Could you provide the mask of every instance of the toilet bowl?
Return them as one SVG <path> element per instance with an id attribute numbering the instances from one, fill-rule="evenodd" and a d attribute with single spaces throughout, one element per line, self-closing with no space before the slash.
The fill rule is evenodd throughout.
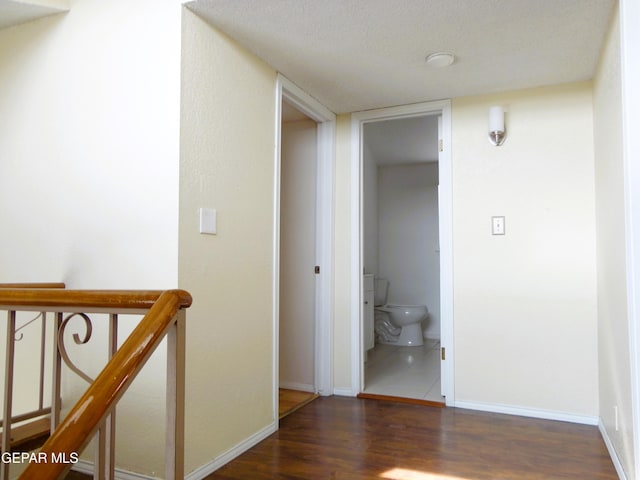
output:
<path id="1" fill-rule="evenodd" d="M 422 321 L 426 319 L 429 311 L 425 305 L 402 305 L 386 304 L 375 308 L 376 312 L 385 313 L 389 316 L 386 320 L 380 315 L 376 315 L 376 332 L 378 336 L 379 343 L 408 346 L 423 346 Z"/>
<path id="2" fill-rule="evenodd" d="M 428 313 L 428 308 L 424 305 L 409 305 L 387 304 L 389 282 L 385 279 L 381 278 L 374 279 L 375 287 L 375 331 L 378 343 L 402 346 L 423 346 L 423 341 L 422 322 L 427 319 Z"/>

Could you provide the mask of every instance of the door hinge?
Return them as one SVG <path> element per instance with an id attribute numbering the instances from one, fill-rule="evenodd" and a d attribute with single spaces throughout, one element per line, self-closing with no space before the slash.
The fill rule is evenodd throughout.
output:
<path id="1" fill-rule="evenodd" d="M 439 148 L 439 152 L 443 152 L 444 148 L 443 143 L 443 139 L 439 139 L 439 144 L 438 142 L 439 147 L 437 148 Z"/>
<path id="2" fill-rule="evenodd" d="M 315 268 L 315 274 L 320 274 L 320 266 L 316 265 Z"/>
<path id="3" fill-rule="evenodd" d="M 445 347 L 442 347 L 441 350 L 441 360 L 445 361 L 443 360 L 447 359 L 444 357 L 446 357 L 445 352 Z"/>

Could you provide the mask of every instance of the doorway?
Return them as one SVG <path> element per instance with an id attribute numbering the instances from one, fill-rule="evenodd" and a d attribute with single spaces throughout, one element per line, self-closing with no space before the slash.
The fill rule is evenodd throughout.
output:
<path id="1" fill-rule="evenodd" d="M 316 217 L 317 189 L 317 124 L 285 99 L 282 103 L 282 113 L 280 153 L 280 247 L 279 324 L 279 413 L 281 418 L 284 411 L 290 411 L 301 401 L 316 392 L 315 371 L 316 275 L 315 271 L 317 227 Z"/>
<path id="2" fill-rule="evenodd" d="M 276 150 L 275 209 L 274 276 L 274 418 L 280 417 L 280 399 L 288 403 L 287 410 L 291 411 L 290 398 L 301 398 L 302 404 L 317 395 L 330 395 L 333 390 L 331 372 L 331 325 L 330 321 L 332 256 L 331 228 L 332 222 L 333 143 L 335 116 L 280 74 L 278 78 L 276 101 Z M 280 388 L 286 390 L 284 395 L 280 395 Z"/>
<path id="3" fill-rule="evenodd" d="M 375 235 L 374 243 L 383 241 L 377 231 L 377 226 L 372 228 L 372 215 L 365 203 L 366 182 L 371 182 L 365 163 L 371 155 L 365 137 L 367 129 L 385 126 L 391 128 L 414 123 L 418 126 L 420 118 L 431 121 L 430 132 L 437 133 L 431 166 L 425 160 L 420 167 L 406 165 L 402 168 L 390 167 L 391 177 L 404 170 L 423 169 L 422 176 L 436 176 L 431 194 L 436 196 L 437 210 L 437 244 L 425 245 L 422 254 L 414 253 L 427 269 L 429 258 L 436 256 L 439 269 L 437 281 L 440 290 L 435 301 L 426 294 L 412 294 L 402 285 L 413 283 L 396 275 L 396 292 L 389 297 L 392 303 L 406 304 L 427 303 L 432 318 L 439 316 L 439 325 L 426 326 L 427 350 L 432 347 L 430 354 L 438 365 L 440 380 L 440 391 L 438 397 L 449 405 L 453 405 L 454 399 L 453 380 L 453 329 L 452 308 L 453 304 L 452 265 L 451 163 L 450 148 L 451 130 L 450 101 L 439 101 L 356 113 L 352 115 L 352 188 L 361 194 L 355 200 L 354 210 L 359 213 L 352 225 L 352 238 L 357 240 L 357 249 L 360 253 L 352 266 L 352 288 L 354 304 L 352 319 L 352 377 L 355 383 L 354 389 L 358 395 L 367 391 L 366 377 L 367 369 L 366 360 L 370 360 L 364 340 L 369 337 L 370 324 L 365 327 L 365 312 L 370 315 L 370 308 L 365 308 L 365 299 L 369 300 L 364 289 L 366 273 L 387 275 L 395 269 L 389 267 L 388 259 L 380 260 L 378 246 L 371 248 L 371 240 Z M 428 352 L 421 352 L 420 354 L 405 356 L 405 364 Z M 407 393 L 389 391 L 388 396 L 407 396 Z M 412 175 L 406 171 L 398 174 L 406 178 Z M 439 344 L 430 341 L 439 337 Z M 406 157 L 401 163 L 409 164 Z M 388 191 L 380 195 L 389 195 Z M 390 293 L 393 287 L 389 285 Z"/>
<path id="4" fill-rule="evenodd" d="M 364 346 L 364 394 L 420 400 L 427 404 L 442 404 L 440 365 L 440 279 L 438 200 L 438 166 L 439 115 L 420 115 L 408 117 L 367 122 L 363 127 L 362 196 L 363 226 L 362 230 L 363 268 L 365 275 L 365 289 L 373 282 L 375 307 L 373 315 L 370 308 L 363 314 L 363 330 L 368 341 Z M 386 303 L 400 305 L 422 305 L 427 313 L 410 344 L 393 328 L 388 314 L 379 308 Z"/>

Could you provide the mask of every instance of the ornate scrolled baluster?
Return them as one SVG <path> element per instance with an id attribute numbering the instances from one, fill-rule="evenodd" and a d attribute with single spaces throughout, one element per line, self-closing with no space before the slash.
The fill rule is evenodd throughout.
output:
<path id="1" fill-rule="evenodd" d="M 71 360 L 64 344 L 64 332 L 69 322 L 73 317 L 78 316 L 84 320 L 85 330 L 84 338 L 83 336 L 82 339 L 78 333 L 74 333 L 73 336 L 74 342 L 78 345 L 84 345 L 90 340 L 92 333 L 92 323 L 90 318 L 85 313 L 74 313 L 67 316 L 62 322 L 59 328 L 57 342 L 60 355 L 65 364 L 75 373 L 87 382 L 92 383 L 93 379 L 74 364 Z"/>
<path id="2" fill-rule="evenodd" d="M 45 374 L 45 361 L 46 339 L 46 312 L 41 312 L 15 329 L 13 337 L 14 342 L 21 342 L 24 338 L 24 332 L 20 332 L 41 318 L 40 335 L 40 344 L 39 367 L 39 396 L 38 407 L 41 411 L 44 407 Z"/>
<path id="3" fill-rule="evenodd" d="M 28 321 L 24 324 L 17 328 L 16 329 L 14 335 L 14 340 L 17 342 L 21 341 L 24 337 L 24 333 L 18 333 L 19 331 L 24 329 L 26 327 L 40 318 L 44 318 L 44 312 L 40 312 L 39 314 L 32 319 Z"/>

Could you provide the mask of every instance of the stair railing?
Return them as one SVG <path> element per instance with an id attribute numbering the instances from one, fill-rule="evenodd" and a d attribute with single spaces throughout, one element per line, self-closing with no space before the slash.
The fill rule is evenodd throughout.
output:
<path id="1" fill-rule="evenodd" d="M 12 425 L 48 415 L 51 413 L 51 406 L 45 396 L 46 371 L 45 373 L 47 334 L 46 312 L 39 312 L 39 314 L 19 326 L 16 326 L 13 338 L 8 336 L 6 340 L 5 355 L 5 375 L 2 416 L 0 420 L 0 426 L 3 430 L 0 446 L 1 452 L 7 452 L 11 450 L 11 439 Z M 35 329 L 39 328 L 38 377 L 38 407 L 34 410 L 15 415 L 11 415 L 13 391 L 15 343 L 21 341 L 26 333 L 25 329 L 31 326 Z M 26 288 L 37 289 L 65 289 L 65 283 L 12 283 L 8 284 L 0 284 L 0 289 L 22 289 Z"/>
<path id="2" fill-rule="evenodd" d="M 63 478 L 84 448 L 97 433 L 97 440 L 94 468 L 94 479 L 112 479 L 114 475 L 115 411 L 117 403 L 162 340 L 167 336 L 167 394 L 165 473 L 167 479 L 182 479 L 184 474 L 184 384 L 185 362 L 185 309 L 191 305 L 191 296 L 183 290 L 151 291 L 93 291 L 20 288 L 14 289 L 0 288 L 0 310 L 8 311 L 7 324 L 6 379 L 12 379 L 15 358 L 12 344 L 16 337 L 16 313 L 26 311 L 55 313 L 56 337 L 54 352 L 51 409 L 52 434 L 37 454 L 25 459 L 29 462 L 20 479 L 48 479 Z M 90 315 L 106 313 L 109 318 L 109 361 L 94 381 L 70 361 L 64 342 L 65 327 L 73 317 L 79 316 L 85 326 L 85 335 L 73 334 L 74 343 L 85 344 L 91 338 L 92 322 Z M 86 380 L 91 381 L 87 390 L 61 422 L 60 383 L 62 363 Z M 145 315 L 119 349 L 117 336 L 118 314 L 143 314 Z M 11 419 L 12 400 L 11 388 L 5 388 L 4 419 Z M 10 462 L 2 460 L 0 467 L 0 479 L 8 479 Z M 3 455 L 5 438 L 10 441 L 11 423 L 6 421 L 3 430 Z"/>

